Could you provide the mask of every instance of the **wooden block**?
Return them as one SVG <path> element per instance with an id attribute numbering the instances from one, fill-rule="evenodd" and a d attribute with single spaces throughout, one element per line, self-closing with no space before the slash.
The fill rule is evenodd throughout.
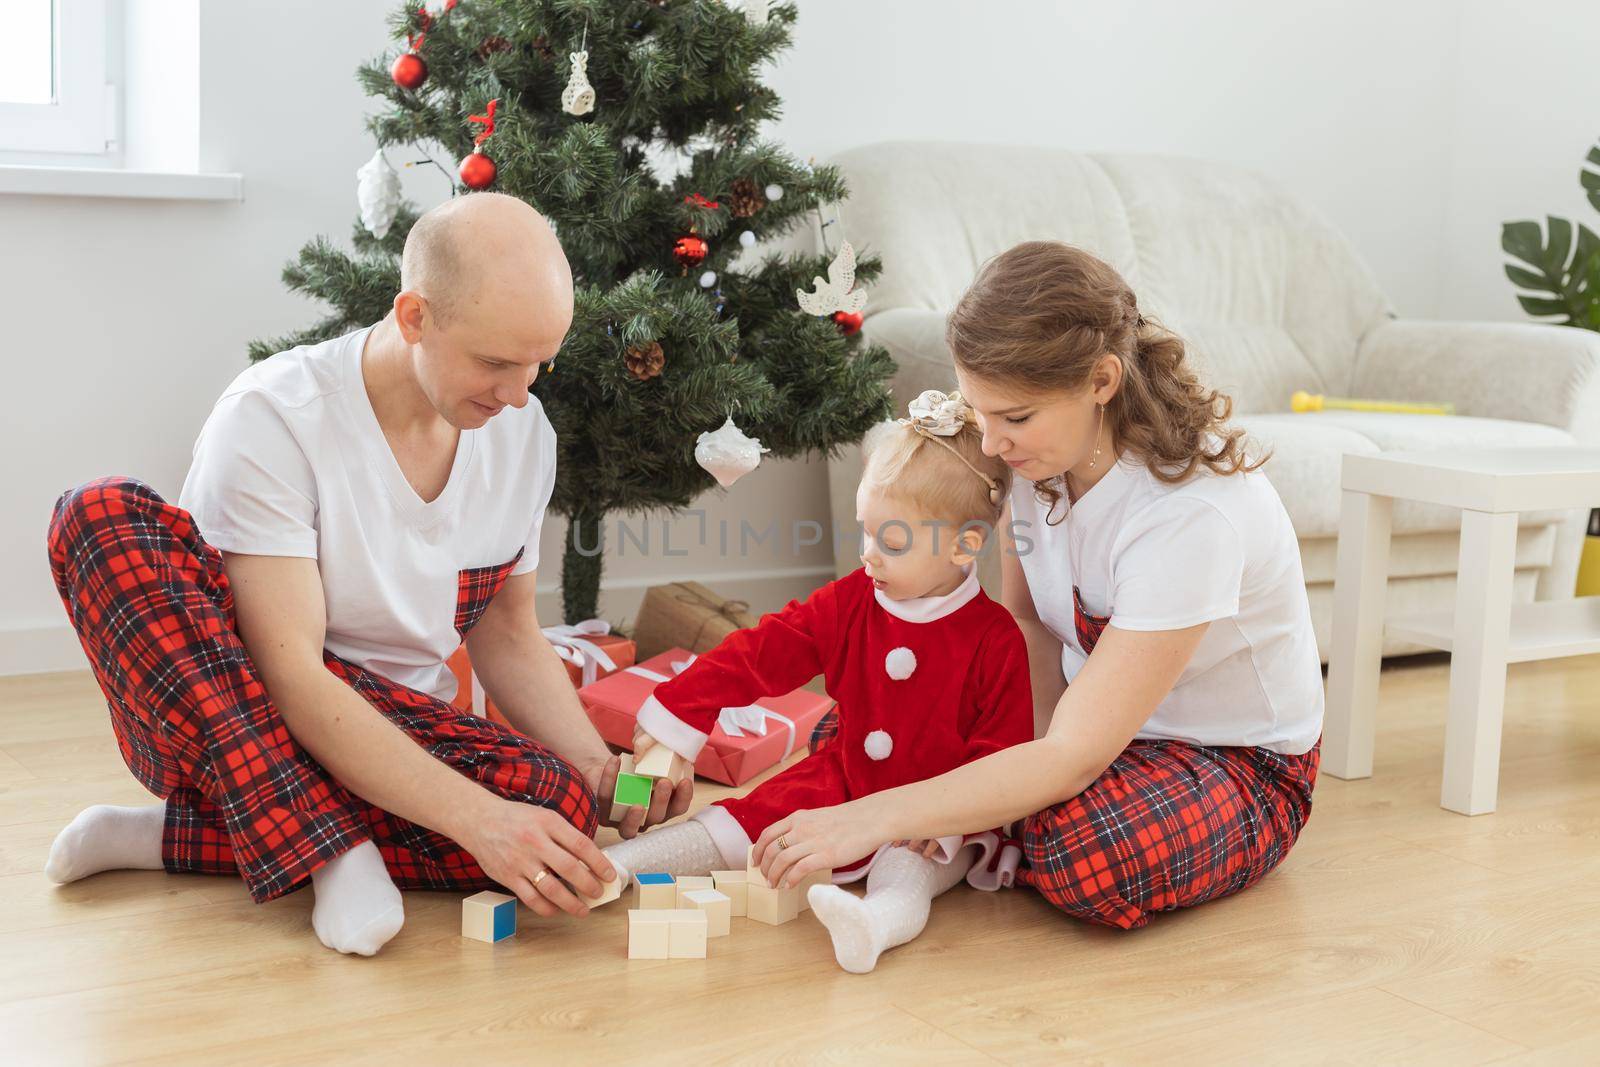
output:
<path id="1" fill-rule="evenodd" d="M 635 908 L 641 910 L 675 909 L 676 905 L 676 883 L 672 875 L 660 873 L 643 873 L 635 877 L 636 890 Z"/>
<path id="2" fill-rule="evenodd" d="M 707 917 L 707 938 L 713 938 L 729 935 L 731 927 L 731 902 L 728 896 L 714 889 L 695 889 L 683 894 L 688 907 L 703 911 Z"/>
<path id="3" fill-rule="evenodd" d="M 501 941 L 513 936 L 516 931 L 516 897 L 490 891 L 483 891 L 463 899 L 462 911 L 462 936 L 490 943 Z"/>
<path id="4" fill-rule="evenodd" d="M 619 774 L 616 781 L 613 799 L 617 804 L 628 805 L 649 806 L 655 780 L 639 774 Z"/>
<path id="5" fill-rule="evenodd" d="M 575 890 L 574 892 L 586 905 L 592 909 L 619 899 L 625 886 L 630 882 L 619 869 L 615 878 L 609 882 L 601 881 L 602 891 L 598 897 L 589 897 Z"/>
<path id="6" fill-rule="evenodd" d="M 750 886 L 768 887 L 768 883 L 761 873 L 755 857 L 755 846 L 751 845 L 747 859 L 747 880 Z"/>
<path id="7" fill-rule="evenodd" d="M 823 869 L 812 873 L 804 877 L 796 888 L 798 895 L 798 903 L 799 911 L 804 912 L 810 910 L 808 894 L 811 886 L 819 884 L 832 884 L 832 870 Z"/>
<path id="8" fill-rule="evenodd" d="M 712 876 L 715 889 L 728 897 L 730 901 L 730 914 L 734 917 L 744 917 L 747 913 L 746 905 L 747 899 L 748 875 L 746 871 L 713 871 Z"/>
<path id="9" fill-rule="evenodd" d="M 669 959 L 671 938 L 671 923 L 668 918 L 673 912 L 665 910 L 629 910 L 629 922 L 628 959 Z"/>
<path id="10" fill-rule="evenodd" d="M 714 880 L 708 876 L 676 876 L 675 908 L 682 909 L 689 907 L 685 902 L 685 894 L 690 891 L 714 889 Z"/>
<path id="11" fill-rule="evenodd" d="M 655 778 L 671 778 L 677 754 L 665 745 L 658 742 L 641 760 L 636 761 L 634 773 Z"/>
<path id="12" fill-rule="evenodd" d="M 669 918 L 669 956 L 674 959 L 691 958 L 705 958 L 707 953 L 708 917 L 706 912 L 696 909 L 679 909 L 662 913 Z"/>
<path id="13" fill-rule="evenodd" d="M 747 889 L 747 917 L 771 925 L 781 925 L 796 918 L 799 914 L 798 891 L 793 889 L 775 889 L 765 885 L 750 884 Z"/>

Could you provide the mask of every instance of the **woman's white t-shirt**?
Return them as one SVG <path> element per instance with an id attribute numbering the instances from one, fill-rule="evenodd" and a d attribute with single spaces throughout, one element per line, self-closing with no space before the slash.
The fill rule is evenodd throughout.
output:
<path id="1" fill-rule="evenodd" d="M 1176 740 L 1207 746 L 1258 746 L 1287 755 L 1311 750 L 1321 735 L 1324 699 L 1320 667 L 1295 530 L 1274 488 L 1261 472 L 1219 475 L 1204 469 L 1177 485 L 1158 480 L 1141 461 L 1126 455 L 1070 507 L 1063 496 L 1049 518 L 1030 481 L 1014 475 L 1010 499 L 1017 549 L 1038 616 L 1063 645 L 1062 667 L 1069 683 L 1087 660 L 1074 623 L 1074 586 L 1086 612 L 1124 630 L 1172 630 L 1210 623 L 1190 663 L 1135 737 Z"/>
<path id="2" fill-rule="evenodd" d="M 326 649 L 366 670 L 449 702 L 457 683 L 444 661 L 462 642 L 455 625 L 462 572 L 516 561 L 512 576 L 536 570 L 542 520 L 555 483 L 556 436 L 536 397 L 520 410 L 509 406 L 480 428 L 461 431 L 447 485 L 433 501 L 424 502 L 410 485 L 386 441 L 368 396 L 360 365 L 370 327 L 336 339 L 276 354 L 242 372 L 221 396 L 195 443 L 192 465 L 178 501 L 194 518 L 205 541 L 226 552 L 317 559 L 327 606 Z"/>

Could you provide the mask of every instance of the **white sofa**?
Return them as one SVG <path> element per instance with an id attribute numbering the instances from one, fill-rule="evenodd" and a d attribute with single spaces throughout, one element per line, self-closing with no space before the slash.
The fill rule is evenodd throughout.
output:
<path id="1" fill-rule="evenodd" d="M 842 231 L 856 247 L 882 255 L 885 273 L 871 288 L 863 331 L 890 350 L 900 367 L 892 385 L 898 411 L 923 388 L 952 388 L 951 357 L 943 338 L 945 316 L 984 260 L 1024 239 L 1057 239 L 1086 248 L 1112 263 L 1134 287 L 1143 308 L 1183 337 L 1205 380 L 1234 397 L 1236 421 L 1273 454 L 1265 470 L 1282 497 L 1299 536 L 1319 645 L 1326 660 L 1331 617 L 1341 455 L 1348 452 L 1600 443 L 1600 335 L 1575 329 L 1520 323 L 1399 321 L 1356 252 L 1326 220 L 1260 176 L 1228 166 L 1187 159 L 941 143 L 886 143 L 853 149 L 836 157 L 852 195 L 838 210 Z M 1395 509 L 1388 610 L 1397 614 L 1452 605 L 1460 516 L 1446 509 L 1399 503 Z M 1520 601 L 1571 597 L 1586 513 L 1559 512 L 1525 517 L 1518 534 L 1515 597 Z M 1458 417 L 1341 413 L 1291 414 L 1288 398 L 1299 389 L 1330 395 L 1454 402 Z M 861 456 L 853 447 L 829 462 L 830 499 L 836 523 L 851 524 Z M 835 557 L 840 575 L 860 565 L 846 543 Z M 982 567 L 985 588 L 998 593 L 997 558 Z M 1416 650 L 1390 641 L 1386 655 Z"/>

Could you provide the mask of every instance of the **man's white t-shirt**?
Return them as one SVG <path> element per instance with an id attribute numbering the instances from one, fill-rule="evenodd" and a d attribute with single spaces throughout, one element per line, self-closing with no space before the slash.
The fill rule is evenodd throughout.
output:
<path id="1" fill-rule="evenodd" d="M 1176 740 L 1207 746 L 1257 746 L 1291 756 L 1309 751 L 1321 735 L 1324 699 L 1320 665 L 1295 531 L 1275 489 L 1261 472 L 1218 475 L 1205 468 L 1179 484 L 1162 483 L 1138 459 L 1125 455 L 1080 500 L 1069 506 L 1063 497 L 1049 518 L 1030 481 L 1014 475 L 1010 500 L 1019 556 L 1039 618 L 1063 644 L 1062 668 L 1069 683 L 1087 660 L 1074 626 L 1074 585 L 1087 612 L 1123 630 L 1172 630 L 1210 623 L 1191 661 L 1135 737 Z"/>
<path id="2" fill-rule="evenodd" d="M 224 552 L 317 559 L 327 606 L 326 649 L 366 670 L 448 702 L 457 685 L 444 660 L 462 643 L 455 626 L 462 572 L 516 561 L 512 576 L 536 570 L 541 524 L 555 484 L 556 436 L 537 398 L 522 409 L 507 407 L 480 428 L 461 431 L 448 483 L 436 499 L 425 503 L 408 483 L 382 432 L 365 386 L 360 362 L 370 327 L 336 339 L 276 354 L 242 372 L 219 399 L 195 443 L 192 464 L 178 503 L 194 517 L 205 540 Z"/>

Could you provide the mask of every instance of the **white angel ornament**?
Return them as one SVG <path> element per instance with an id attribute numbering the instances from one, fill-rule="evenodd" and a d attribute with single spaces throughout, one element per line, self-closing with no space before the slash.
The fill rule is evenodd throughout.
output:
<path id="1" fill-rule="evenodd" d="M 844 240 L 828 269 L 828 280 L 814 276 L 814 293 L 797 290 L 798 303 L 802 310 L 812 315 L 829 316 L 841 311 L 853 314 L 861 312 L 867 297 L 865 290 L 852 290 L 855 278 L 855 253 L 849 242 Z"/>

